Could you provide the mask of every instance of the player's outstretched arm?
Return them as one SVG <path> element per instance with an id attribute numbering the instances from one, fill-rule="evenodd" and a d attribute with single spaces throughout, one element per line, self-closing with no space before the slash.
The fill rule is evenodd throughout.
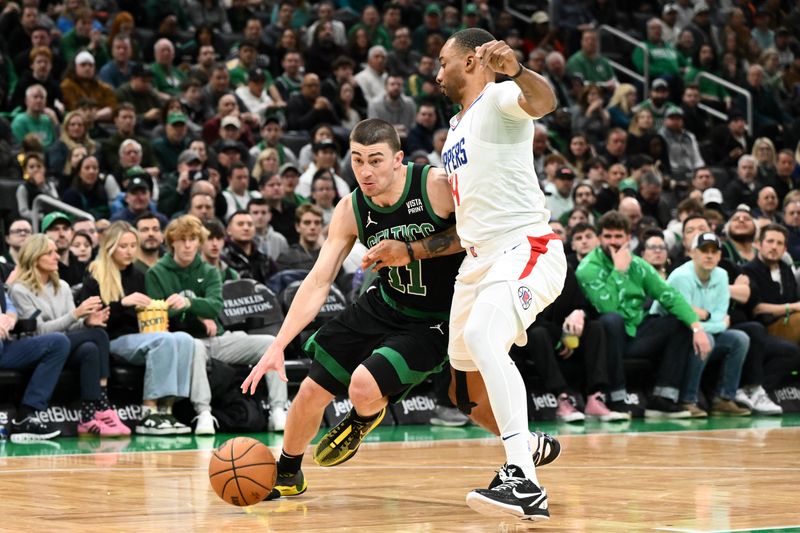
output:
<path id="1" fill-rule="evenodd" d="M 286 346 L 315 318 L 326 299 L 331 286 L 345 259 L 350 252 L 357 237 L 357 229 L 350 195 L 340 201 L 335 210 L 329 228 L 328 238 L 323 245 L 318 258 L 308 275 L 301 284 L 284 321 L 274 341 L 270 346 L 242 384 L 241 388 L 243 392 L 253 394 L 262 377 L 269 371 L 277 371 L 283 381 L 287 381 L 284 366 L 284 351 Z"/>
<path id="2" fill-rule="evenodd" d="M 505 41 L 491 41 L 476 48 L 476 56 L 484 67 L 508 76 L 520 87 L 521 93 L 518 98 L 518 105 L 532 118 L 540 118 L 553 111 L 556 107 L 557 102 L 554 91 L 546 79 L 532 70 L 526 68 L 518 61 L 514 52 Z"/>

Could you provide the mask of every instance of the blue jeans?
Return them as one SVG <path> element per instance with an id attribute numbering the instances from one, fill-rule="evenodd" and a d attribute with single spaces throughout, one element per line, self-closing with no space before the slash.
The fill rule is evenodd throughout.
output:
<path id="1" fill-rule="evenodd" d="M 0 341 L 0 368 L 13 369 L 23 369 L 36 366 L 27 386 L 22 400 L 23 404 L 38 411 L 47 410 L 48 403 L 56 386 L 60 374 L 70 352 L 70 340 L 62 333 L 52 333 L 25 339 Z"/>
<path id="2" fill-rule="evenodd" d="M 167 397 L 189 397 L 192 374 L 192 365 L 194 353 L 194 342 L 191 336 L 182 332 L 168 333 L 146 333 L 124 335 L 112 340 L 110 344 L 112 352 L 123 358 L 131 364 L 145 367 L 145 373 L 143 397 L 146 400 L 154 400 Z"/>
<path id="3" fill-rule="evenodd" d="M 687 365 L 680 397 L 681 403 L 697 403 L 701 377 L 706 364 L 709 360 L 724 358 L 719 380 L 715 392 L 716 396 L 730 400 L 734 399 L 740 381 L 742 369 L 750 343 L 748 335 L 742 331 L 730 329 L 714 335 L 708 335 L 712 350 L 706 361 L 702 361 L 697 355 L 692 355 Z"/>
<path id="4" fill-rule="evenodd" d="M 80 381 L 81 399 L 92 401 L 99 400 L 102 394 L 100 380 L 109 377 L 109 338 L 105 329 L 92 327 L 65 332 L 70 342 L 70 354 L 67 365 L 73 367 L 78 367 L 80 372 Z"/>

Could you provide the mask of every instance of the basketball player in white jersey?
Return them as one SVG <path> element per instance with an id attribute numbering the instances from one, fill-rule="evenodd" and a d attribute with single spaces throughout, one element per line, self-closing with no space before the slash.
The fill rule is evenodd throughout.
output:
<path id="1" fill-rule="evenodd" d="M 509 46 L 482 29 L 468 29 L 455 33 L 442 48 L 437 80 L 448 97 L 462 106 L 462 111 L 452 119 L 441 158 L 451 186 L 455 206 L 457 234 L 468 253 L 458 273 L 451 311 L 449 353 L 452 368 L 467 376 L 469 400 L 484 387 L 507 455 L 507 464 L 487 489 L 477 489 L 467 494 L 467 505 L 484 514 L 511 514 L 527 520 L 549 519 L 546 491 L 538 483 L 533 462 L 528 425 L 526 390 L 522 379 L 508 353 L 512 343 L 526 344 L 526 331 L 538 313 L 554 301 L 562 290 L 567 267 L 562 244 L 547 224 L 550 216 L 534 170 L 531 146 L 534 133 L 533 120 L 553 111 L 556 101 L 552 89 L 542 77 L 520 65 Z M 382 266 L 402 265 L 409 261 L 402 250 L 403 244 L 386 240 L 371 248 L 361 265 L 380 260 Z M 512 80 L 495 84 L 496 74 L 507 74 Z M 425 247 L 432 257 L 438 252 Z M 472 379 L 479 372 L 483 380 Z"/>
<path id="2" fill-rule="evenodd" d="M 534 169 L 531 145 L 534 133 L 534 121 L 555 109 L 557 99 L 546 79 L 522 66 L 509 46 L 482 29 L 472 28 L 456 32 L 442 47 L 437 81 L 447 96 L 463 108 L 452 120 L 441 156 L 454 196 L 457 233 L 467 254 L 457 276 L 451 312 L 449 352 L 452 367 L 461 371 L 480 371 L 506 452 L 507 463 L 501 484 L 489 489 L 477 489 L 467 494 L 467 505 L 484 514 L 511 514 L 527 520 L 549 519 L 546 491 L 538 483 L 530 450 L 526 390 L 522 377 L 508 354 L 512 343 L 523 345 L 527 343 L 526 331 L 538 313 L 555 300 L 563 287 L 567 267 L 563 247 L 548 225 L 550 215 Z M 495 83 L 496 73 L 511 77 L 511 81 Z"/>

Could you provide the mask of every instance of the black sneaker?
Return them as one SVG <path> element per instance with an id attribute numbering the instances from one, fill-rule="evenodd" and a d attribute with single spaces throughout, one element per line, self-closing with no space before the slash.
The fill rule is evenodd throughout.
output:
<path id="1" fill-rule="evenodd" d="M 162 413 L 158 415 L 171 425 L 173 430 L 173 434 L 182 435 L 191 433 L 191 427 L 184 424 L 179 421 L 171 414 Z"/>
<path id="2" fill-rule="evenodd" d="M 607 403 L 607 407 L 612 411 L 623 413 L 629 413 L 632 418 L 642 418 L 644 415 L 644 409 L 640 405 L 634 404 L 629 404 L 624 401 L 616 401 Z"/>
<path id="3" fill-rule="evenodd" d="M 546 490 L 525 477 L 520 467 L 510 465 L 504 469 L 506 476 L 501 484 L 491 489 L 476 489 L 470 492 L 466 498 L 467 505 L 477 512 L 487 515 L 512 515 L 523 520 L 540 521 L 549 519 L 548 503 Z"/>
<path id="4" fill-rule="evenodd" d="M 304 493 L 307 489 L 307 483 L 301 470 L 293 474 L 289 473 L 283 473 L 279 471 L 275 487 L 271 491 L 264 500 L 267 501 L 276 499 L 285 496 L 295 496 Z"/>
<path id="5" fill-rule="evenodd" d="M 10 440 L 14 443 L 22 443 L 39 441 L 52 439 L 60 435 L 60 430 L 56 430 L 44 423 L 40 421 L 38 417 L 30 415 L 20 421 L 12 420 L 10 426 Z"/>
<path id="6" fill-rule="evenodd" d="M 645 413 L 645 418 L 656 419 L 676 419 L 691 418 L 691 412 L 685 409 L 676 403 L 666 398 L 658 396 L 653 396 L 649 401 Z"/>
<path id="7" fill-rule="evenodd" d="M 356 453 L 359 446 L 365 436 L 382 422 L 386 412 L 386 406 L 371 421 L 364 423 L 356 421 L 354 417 L 356 411 L 352 408 L 341 422 L 327 433 L 315 447 L 313 457 L 317 464 L 324 467 L 334 466 L 349 460 Z"/>
<path id="8" fill-rule="evenodd" d="M 536 445 L 533 455 L 533 462 L 536 467 L 544 466 L 553 462 L 560 456 L 561 448 L 559 441 L 552 436 L 538 430 L 532 433 L 533 440 L 535 441 Z M 488 489 L 492 489 L 501 484 L 508 476 L 506 470 L 508 465 L 504 464 L 489 485 Z"/>
<path id="9" fill-rule="evenodd" d="M 172 435 L 176 435 L 175 429 L 168 419 L 157 413 L 150 413 L 138 422 L 135 428 L 135 433 L 143 435 L 156 435 L 161 436 Z"/>

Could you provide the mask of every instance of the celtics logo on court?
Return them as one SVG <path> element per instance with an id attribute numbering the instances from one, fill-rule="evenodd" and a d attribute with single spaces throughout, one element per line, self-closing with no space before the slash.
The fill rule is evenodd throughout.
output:
<path id="1" fill-rule="evenodd" d="M 518 296 L 521 303 L 523 309 L 526 310 L 530 307 L 533 299 L 530 289 L 525 286 L 520 286 L 518 290 Z"/>

